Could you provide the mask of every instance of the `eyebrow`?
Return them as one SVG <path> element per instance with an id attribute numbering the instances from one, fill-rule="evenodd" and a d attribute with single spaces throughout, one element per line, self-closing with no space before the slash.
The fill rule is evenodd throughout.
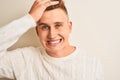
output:
<path id="1" fill-rule="evenodd" d="M 63 24 L 65 22 L 56 22 L 53 24 Z"/>
<path id="2" fill-rule="evenodd" d="M 38 26 L 44 25 L 48 25 L 49 24 L 43 23 L 37 23 Z M 53 24 L 63 24 L 65 22 L 56 22 Z"/>
<path id="3" fill-rule="evenodd" d="M 44 23 L 37 23 L 37 26 L 45 25 L 49 25 L 48 24 Z"/>

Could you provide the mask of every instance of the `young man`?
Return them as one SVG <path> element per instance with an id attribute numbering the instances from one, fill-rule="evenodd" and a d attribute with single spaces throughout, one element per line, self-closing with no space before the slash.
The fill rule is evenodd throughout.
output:
<path id="1" fill-rule="evenodd" d="M 69 44 L 69 35 L 72 29 L 72 24 L 69 20 L 68 18 L 68 14 L 64 4 L 62 0 L 55 1 L 45 0 L 36 0 L 33 5 L 29 13 L 25 16 L 17 20 L 16 20 L 5 26 L 0 29 L 0 78 L 6 78 L 20 80 L 103 80 L 101 66 L 95 58 L 90 56 L 86 55 L 87 54 L 78 47 L 80 46 L 73 46 Z M 43 47 L 43 49 L 31 47 L 21 48 L 11 51 L 7 51 L 8 48 L 12 45 L 19 39 L 21 35 L 23 35 L 26 31 L 35 26 L 37 26 L 36 29 L 37 34 Z"/>

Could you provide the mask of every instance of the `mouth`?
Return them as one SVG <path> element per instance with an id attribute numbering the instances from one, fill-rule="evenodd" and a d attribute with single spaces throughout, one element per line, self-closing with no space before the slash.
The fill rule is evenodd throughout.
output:
<path id="1" fill-rule="evenodd" d="M 62 44 L 63 39 L 58 39 L 56 40 L 48 40 L 47 43 L 48 46 L 56 46 L 60 44 L 61 42 Z"/>

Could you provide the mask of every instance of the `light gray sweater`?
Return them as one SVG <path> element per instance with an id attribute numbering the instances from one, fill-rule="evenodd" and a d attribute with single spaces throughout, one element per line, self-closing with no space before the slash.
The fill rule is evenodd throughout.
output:
<path id="1" fill-rule="evenodd" d="M 78 46 L 76 46 L 76 50 L 71 54 L 65 57 L 61 58 L 55 58 L 50 56 L 43 50 L 38 47 L 39 48 L 31 47 L 19 48 L 12 51 L 7 51 L 7 49 L 15 43 L 20 37 L 22 35 L 31 28 L 35 26 L 36 26 L 36 24 L 35 22 L 29 14 L 28 14 L 23 17 L 17 20 L 16 20 L 5 26 L 0 29 L 0 78 L 4 78 L 3 77 L 12 79 L 21 80 L 103 80 L 103 78 L 102 67 L 100 63 L 95 57 L 91 56 L 90 56 Z"/>

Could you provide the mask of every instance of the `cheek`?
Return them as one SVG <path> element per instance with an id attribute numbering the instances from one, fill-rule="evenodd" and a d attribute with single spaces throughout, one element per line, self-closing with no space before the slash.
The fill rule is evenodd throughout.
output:
<path id="1" fill-rule="evenodd" d="M 38 36 L 41 41 L 45 40 L 47 38 L 47 34 L 46 33 L 42 31 L 38 31 Z"/>
<path id="2" fill-rule="evenodd" d="M 63 29 L 65 30 L 61 30 L 60 34 L 63 36 L 65 37 L 63 38 L 68 38 L 70 33 L 71 32 L 67 29 Z"/>
<path id="3" fill-rule="evenodd" d="M 65 25 L 63 29 L 62 30 L 64 34 L 70 34 L 71 31 L 68 25 Z"/>

